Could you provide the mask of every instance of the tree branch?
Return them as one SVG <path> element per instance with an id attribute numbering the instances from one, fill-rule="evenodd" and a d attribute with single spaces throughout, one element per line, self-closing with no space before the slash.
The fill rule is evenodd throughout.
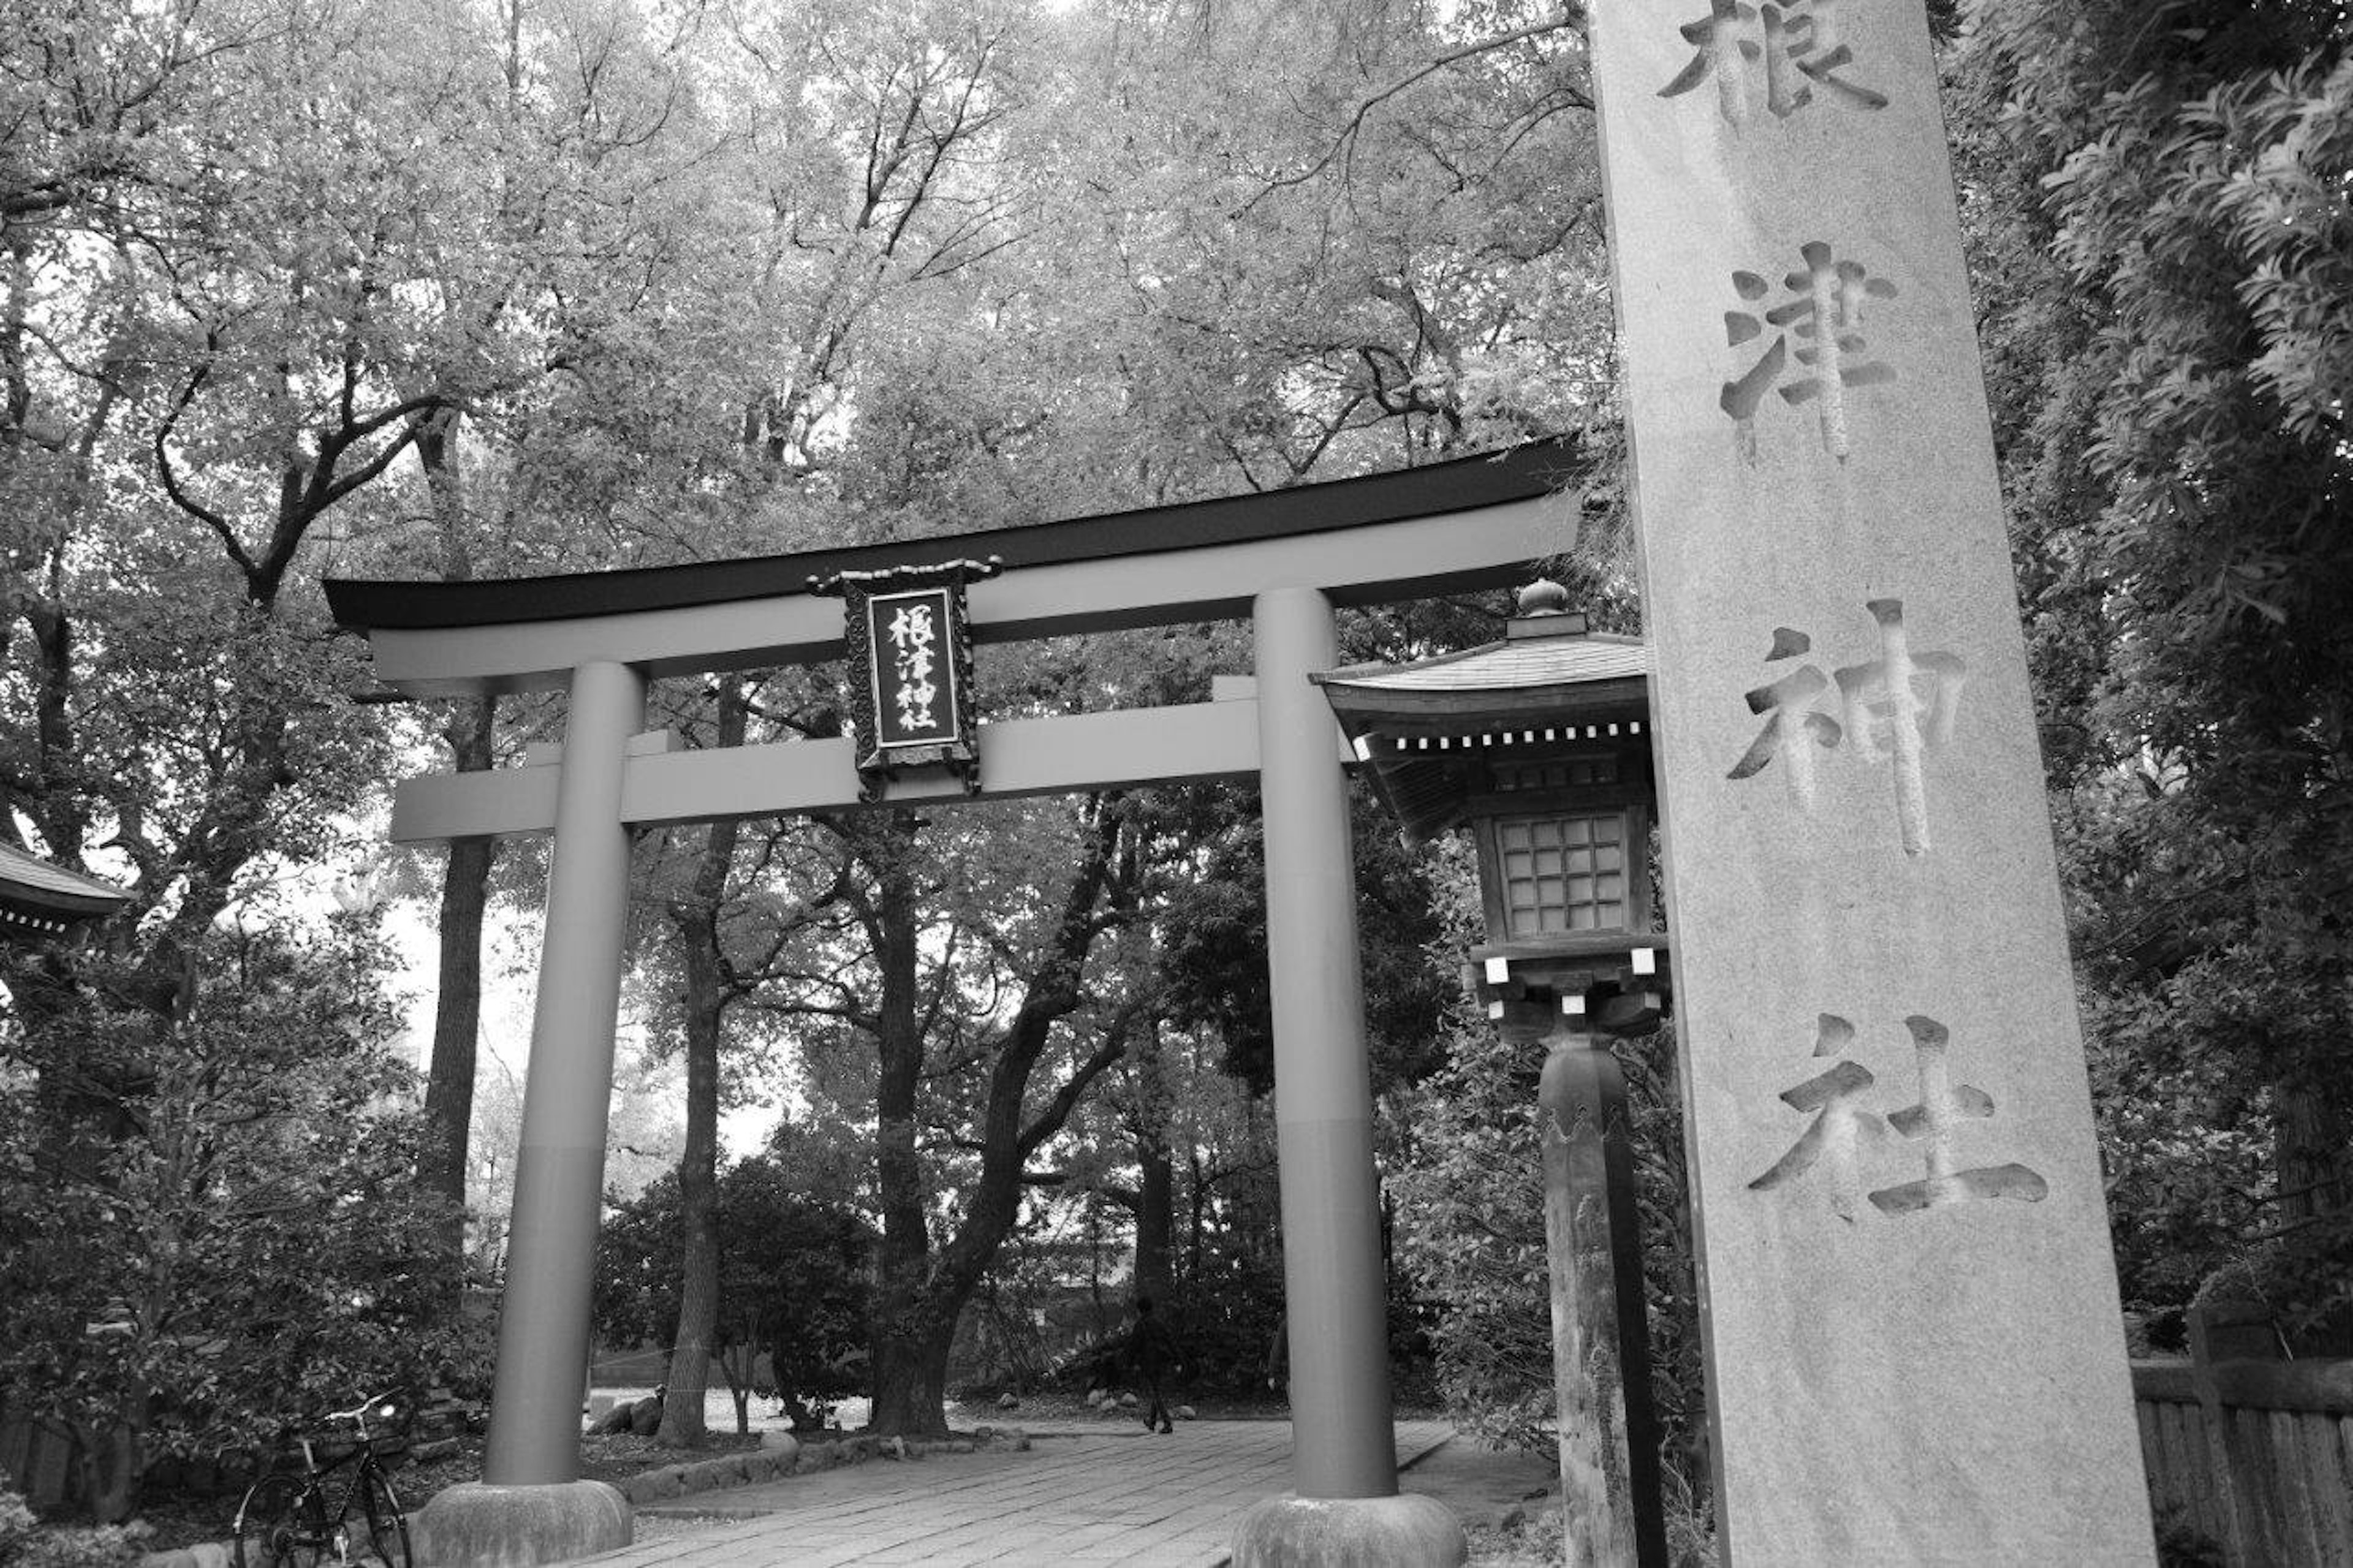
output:
<path id="1" fill-rule="evenodd" d="M 1276 176 L 1230 216 L 1237 220 L 1247 216 L 1261 203 L 1279 190 L 1303 184 L 1315 178 L 1345 155 L 1352 156 L 1356 141 L 1375 108 L 1424 79 L 1453 65 L 1528 39 L 1577 26 L 1583 21 L 1583 6 L 1573 4 L 1558 17 L 1497 35 L 1441 55 L 1358 103 L 1350 119 L 1323 154 L 1307 168 L 1293 174 Z"/>

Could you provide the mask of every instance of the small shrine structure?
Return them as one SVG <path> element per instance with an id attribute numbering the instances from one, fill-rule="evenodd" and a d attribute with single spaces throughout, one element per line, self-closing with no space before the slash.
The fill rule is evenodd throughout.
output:
<path id="1" fill-rule="evenodd" d="M 1556 584 L 1542 581 L 1523 591 L 1503 641 L 1399 666 L 1361 665 L 1314 676 L 1381 798 L 1417 843 L 1467 826 L 1476 844 L 1487 941 L 1469 952 L 1466 978 L 1507 1040 L 1544 1054 L 1538 1089 L 1560 1468 L 1570 1562 L 1664 1568 L 1668 1559 L 1659 1479 L 1658 1428 L 1651 1404 L 1641 1248 L 1624 1080 L 1609 1042 L 1657 1028 L 1667 1006 L 1669 937 L 1655 904 L 1648 651 L 1636 637 L 1592 632 Z"/>

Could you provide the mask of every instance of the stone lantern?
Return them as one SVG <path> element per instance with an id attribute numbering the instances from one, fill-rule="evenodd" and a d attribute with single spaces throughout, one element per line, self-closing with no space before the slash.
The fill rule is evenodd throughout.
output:
<path id="1" fill-rule="evenodd" d="M 1402 665 L 1347 667 L 1316 678 L 1380 796 L 1417 843 L 1467 826 L 1477 847 L 1487 942 L 1469 952 L 1468 977 L 1505 1038 L 1546 1050 L 1539 1090 L 1561 1466 L 1572 1563 L 1662 1566 L 1667 1562 L 1658 1473 L 1658 1431 L 1651 1403 L 1640 1243 L 1623 1080 L 1609 1040 L 1654 1029 L 1668 1005 L 1670 938 L 1655 909 L 1648 653 L 1640 639 L 1593 631 L 1556 584 L 1542 581 L 1523 591 L 1503 641 Z"/>

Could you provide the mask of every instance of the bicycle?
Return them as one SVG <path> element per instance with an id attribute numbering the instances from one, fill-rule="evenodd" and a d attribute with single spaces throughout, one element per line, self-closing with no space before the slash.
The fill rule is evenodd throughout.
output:
<path id="1" fill-rule="evenodd" d="M 350 1421 L 357 1429 L 360 1440 L 352 1452 L 321 1465 L 311 1436 L 296 1435 L 303 1467 L 299 1474 L 281 1469 L 263 1477 L 244 1494 L 236 1515 L 233 1542 L 233 1568 L 318 1568 L 324 1564 L 379 1563 L 387 1568 L 411 1568 L 409 1538 L 401 1505 L 377 1456 L 375 1436 L 368 1429 L 371 1414 L 388 1423 L 397 1409 L 390 1394 L 367 1398 L 353 1408 L 324 1416 L 327 1425 Z M 357 1467 L 338 1507 L 331 1512 L 324 1479 L 356 1459 Z M 364 1532 L 356 1538 L 351 1523 L 355 1505 L 363 1518 Z"/>

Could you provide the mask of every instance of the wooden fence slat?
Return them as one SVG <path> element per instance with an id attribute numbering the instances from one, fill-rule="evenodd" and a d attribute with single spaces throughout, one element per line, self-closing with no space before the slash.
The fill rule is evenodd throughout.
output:
<path id="1" fill-rule="evenodd" d="M 2182 1406 L 2161 1406 L 2155 1408 L 2163 1477 L 2162 1489 L 2152 1494 L 2193 1517 L 2204 1505 L 2199 1492 L 2203 1469 L 2185 1464 L 2189 1438 Z"/>
<path id="2" fill-rule="evenodd" d="M 2179 1406 L 2177 1427 L 2179 1436 L 2177 1449 L 2178 1462 L 2188 1475 L 2194 1478 L 2188 1490 L 2194 1500 L 2192 1516 L 2202 1534 L 2235 1553 L 2236 1526 L 2225 1471 L 2216 1466 L 2216 1429 L 2210 1424 L 2203 1410 L 2194 1406 Z"/>
<path id="3" fill-rule="evenodd" d="M 2200 1460 L 2201 1434 L 2197 1431 L 2195 1407 L 2169 1404 L 2157 1406 L 2168 1483 L 2159 1499 L 2173 1505 L 2202 1532 L 2211 1535 L 2215 1500 L 2209 1495 L 2208 1468 Z"/>
<path id="4" fill-rule="evenodd" d="M 2192 1440 L 2184 1449 L 2185 1460 L 2200 1478 L 2197 1491 L 2201 1532 L 2220 1546 L 2233 1563 L 2243 1562 L 2247 1549 L 2231 1490 L 2228 1469 L 2219 1462 L 2221 1442 L 2220 1423 L 2211 1422 L 2203 1408 L 2186 1413 L 2183 1426 Z"/>
<path id="5" fill-rule="evenodd" d="M 2148 1471 L 2148 1495 L 2158 1500 L 2158 1508 L 2174 1499 L 2174 1476 L 2165 1455 L 2165 1419 L 2148 1401 L 2135 1401 L 2132 1405 L 2132 1422 L 2141 1429 L 2141 1463 Z"/>
<path id="6" fill-rule="evenodd" d="M 2272 1485 L 2279 1504 L 2279 1521 L 2284 1562 L 2312 1562 L 2310 1544 L 2318 1534 L 2313 1499 L 2309 1496 L 2308 1475 L 2302 1458 L 2301 1417 L 2295 1412 L 2275 1410 L 2265 1414 Z"/>
<path id="7" fill-rule="evenodd" d="M 2233 1447 L 2239 1440 L 2234 1413 L 2224 1408 L 2210 1422 L 2211 1474 L 2215 1489 L 2228 1516 L 2228 1531 L 2224 1537 L 2229 1559 L 2235 1568 L 2250 1564 L 2271 1568 L 2268 1542 L 2262 1529 L 2261 1500 L 2246 1491 L 2241 1469 L 2232 1460 Z"/>
<path id="8" fill-rule="evenodd" d="M 2261 1511 L 2255 1498 L 2245 1489 L 2237 1447 L 2241 1440 L 2232 1414 L 2227 1407 L 2209 1406 L 2203 1413 L 2203 1424 L 2209 1435 L 2208 1453 L 2212 1487 L 2227 1520 L 2223 1541 L 2232 1564 L 2273 1568 L 2267 1541 L 2261 1528 Z"/>
<path id="9" fill-rule="evenodd" d="M 2145 1447 L 2149 1456 L 2148 1464 L 2152 1500 L 2158 1507 L 2184 1504 L 2183 1479 L 2174 1450 L 2176 1435 L 2167 1406 L 2145 1403 L 2136 1405 L 2146 1433 Z"/>
<path id="10" fill-rule="evenodd" d="M 2251 1553 L 2256 1550 L 2232 1487 L 2232 1472 L 2224 1458 L 2229 1435 L 2227 1419 L 2201 1408 L 2189 1417 L 2189 1429 L 2198 1435 L 2198 1444 L 2189 1459 L 2200 1468 L 2203 1481 L 2200 1491 L 2211 1524 L 2207 1536 L 2221 1546 L 2230 1561 L 2237 1565 L 2251 1561 Z"/>
<path id="11" fill-rule="evenodd" d="M 2353 1429 L 2353 1419 L 2314 1414 L 2298 1415 L 2303 1457 L 2316 1520 L 2314 1561 L 2327 1568 L 2353 1568 L 2353 1468 L 2347 1466 L 2344 1432 Z"/>
<path id="12" fill-rule="evenodd" d="M 30 1420 L 0 1412 L 0 1477 L 5 1477 L 9 1484 L 21 1491 L 31 1444 L 33 1428 Z"/>
<path id="13" fill-rule="evenodd" d="M 2254 1538 L 2261 1542 L 2262 1561 L 2284 1568 L 2291 1568 L 2296 1560 L 2290 1554 L 2284 1523 L 2286 1509 L 2278 1487 L 2277 1467 L 2271 1460 L 2267 1412 L 2232 1407 L 2228 1415 L 2237 1445 L 2233 1483 L 2252 1505 L 2242 1510 Z"/>

